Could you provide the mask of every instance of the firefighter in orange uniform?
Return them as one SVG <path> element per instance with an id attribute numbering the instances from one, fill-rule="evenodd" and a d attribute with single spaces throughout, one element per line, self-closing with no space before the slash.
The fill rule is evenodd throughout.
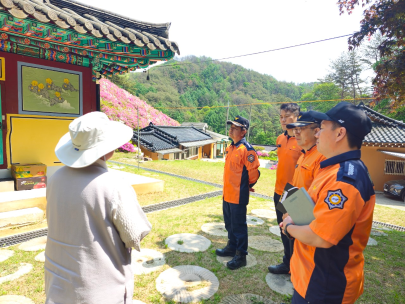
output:
<path id="1" fill-rule="evenodd" d="M 321 162 L 326 159 L 318 150 L 316 144 L 317 140 L 315 136 L 320 129 L 320 123 L 321 121 L 312 116 L 311 113 L 316 114 L 313 110 L 308 112 L 304 112 L 298 119 L 296 123 L 288 124 L 286 129 L 292 129 L 298 144 L 302 149 L 302 153 L 297 162 L 292 182 L 292 185 L 298 188 L 304 187 L 307 191 L 308 190 L 319 170 Z"/>
<path id="2" fill-rule="evenodd" d="M 321 129 L 317 135 L 318 140 L 317 145 L 319 150 L 327 159 L 322 162 L 319 171 L 310 187 L 308 192 L 315 203 L 314 212 L 315 219 L 309 225 L 301 226 L 294 225 L 293 220 L 289 216 L 285 218 L 281 226 L 285 235 L 291 238 L 295 238 L 295 247 L 291 262 L 291 278 L 295 289 L 292 304 L 310 303 L 347 304 L 353 304 L 363 292 L 364 278 L 364 260 L 363 251 L 367 244 L 371 229 L 375 199 L 374 188 L 366 167 L 360 159 L 362 142 L 364 138 L 371 130 L 371 122 L 362 109 L 344 101 L 325 113 L 316 113 L 315 117 L 322 120 Z"/>
<path id="3" fill-rule="evenodd" d="M 276 141 L 277 149 L 278 162 L 277 166 L 276 179 L 274 198 L 274 204 L 276 207 L 287 183 L 292 183 L 292 181 L 297 161 L 301 154 L 301 150 L 294 136 L 292 129 L 288 130 L 286 127 L 288 124 L 296 122 L 300 112 L 299 106 L 295 103 L 287 103 L 280 106 L 280 123 L 284 133 L 278 136 Z M 271 273 L 280 274 L 287 274 L 290 270 L 290 247 L 288 238 L 283 234 L 281 234 L 284 250 L 283 262 L 281 264 L 269 266 L 268 269 Z M 277 219 L 279 225 L 282 221 L 282 213 L 276 209 Z"/>
<path id="4" fill-rule="evenodd" d="M 247 206 L 249 202 L 249 195 L 251 191 L 254 192 L 253 187 L 257 181 L 260 175 L 259 168 L 260 164 L 255 149 L 245 140 L 245 134 L 249 127 L 249 121 L 241 116 L 237 116 L 233 121 L 227 121 L 227 124 L 231 124 L 229 135 L 233 142 L 226 150 L 224 174 L 223 203 L 223 212 L 225 227 L 228 232 L 228 242 L 225 248 L 216 250 L 217 256 L 230 256 L 234 258 L 227 263 L 227 267 L 232 270 L 246 266 L 246 259 L 248 244 L 248 234 L 246 218 Z"/>

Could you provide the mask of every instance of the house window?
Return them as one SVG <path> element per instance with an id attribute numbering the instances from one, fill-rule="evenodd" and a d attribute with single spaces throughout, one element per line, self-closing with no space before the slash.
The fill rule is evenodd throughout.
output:
<path id="1" fill-rule="evenodd" d="M 386 159 L 385 162 L 385 164 L 384 173 L 388 175 L 405 175 L 405 161 L 403 160 L 390 160 Z"/>

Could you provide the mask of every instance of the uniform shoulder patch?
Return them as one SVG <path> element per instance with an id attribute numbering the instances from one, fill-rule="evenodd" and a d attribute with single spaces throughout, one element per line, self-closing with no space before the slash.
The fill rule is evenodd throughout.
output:
<path id="1" fill-rule="evenodd" d="M 330 210 L 337 208 L 339 209 L 343 209 L 344 205 L 344 203 L 349 199 L 341 192 L 343 191 L 339 189 L 337 190 L 329 190 L 327 196 L 324 201 L 328 206 Z"/>
<path id="2" fill-rule="evenodd" d="M 248 155 L 247 160 L 251 163 L 253 163 L 255 160 L 255 156 L 253 154 L 249 154 L 251 155 Z"/>

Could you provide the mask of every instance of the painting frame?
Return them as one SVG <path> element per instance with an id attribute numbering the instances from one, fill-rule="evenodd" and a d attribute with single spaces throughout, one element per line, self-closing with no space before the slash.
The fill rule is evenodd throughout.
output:
<path id="1" fill-rule="evenodd" d="M 29 63 L 17 61 L 18 79 L 18 113 L 21 114 L 47 116 L 78 117 L 83 115 L 83 77 L 82 72 Z M 27 72 L 31 69 L 38 69 L 38 73 L 47 73 L 48 72 L 53 75 L 57 75 L 63 78 L 67 79 L 67 84 L 52 84 L 52 80 L 49 78 L 50 83 L 45 83 L 49 90 L 46 98 L 42 95 L 36 96 L 32 93 L 36 90 L 31 90 L 27 85 Z M 61 89 L 66 86 L 66 85 L 70 85 L 72 93 L 67 91 Z M 70 96 L 70 104 L 61 94 Z M 74 85 L 70 84 L 68 79 L 74 79 Z M 37 106 L 35 103 L 34 97 L 38 99 Z M 47 106 L 44 110 L 44 104 Z M 44 82 L 45 79 L 40 79 Z M 28 92 L 30 89 L 32 92 Z"/>

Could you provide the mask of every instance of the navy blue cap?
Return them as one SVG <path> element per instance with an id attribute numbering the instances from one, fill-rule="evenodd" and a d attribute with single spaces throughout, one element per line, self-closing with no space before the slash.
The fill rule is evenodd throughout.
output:
<path id="1" fill-rule="evenodd" d="M 232 124 L 236 126 L 245 128 L 246 130 L 248 129 L 250 124 L 248 119 L 245 118 L 241 116 L 236 116 L 234 120 L 227 120 L 227 124 Z"/>
<path id="2" fill-rule="evenodd" d="M 297 122 L 289 124 L 288 123 L 286 127 L 289 129 L 292 129 L 298 127 L 303 127 L 311 124 L 316 123 L 320 124 L 321 122 L 322 121 L 316 118 L 311 115 L 311 112 L 315 112 L 313 111 L 309 111 L 307 112 L 302 112 L 300 116 L 298 117 Z"/>
<path id="3" fill-rule="evenodd" d="M 347 102 L 341 102 L 325 113 L 318 112 L 312 111 L 311 115 L 316 119 L 333 121 L 338 122 L 341 126 L 346 128 L 347 132 L 348 132 L 360 139 L 364 139 L 365 136 L 370 132 L 372 128 L 371 121 L 364 111 L 359 107 Z"/>

